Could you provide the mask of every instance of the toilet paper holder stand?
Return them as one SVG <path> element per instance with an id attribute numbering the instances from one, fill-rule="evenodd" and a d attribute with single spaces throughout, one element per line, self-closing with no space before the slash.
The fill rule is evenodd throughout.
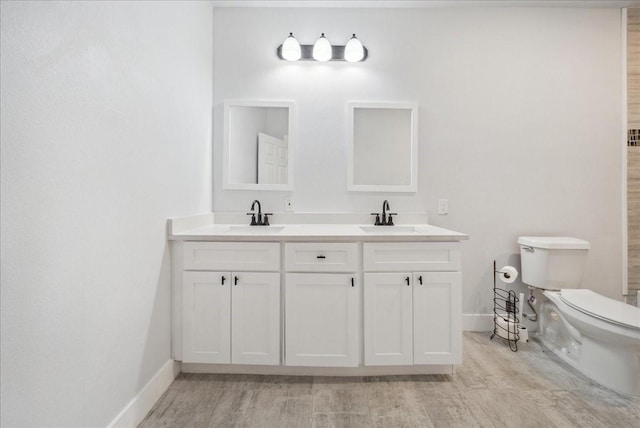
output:
<path id="1" fill-rule="evenodd" d="M 511 273 L 497 269 L 495 259 L 493 262 L 493 290 L 494 318 L 493 316 L 494 326 L 493 333 L 490 338 L 492 340 L 495 336 L 499 336 L 507 341 L 511 350 L 516 353 L 518 349 L 518 341 L 520 340 L 519 329 L 520 322 L 519 315 L 519 307 L 518 305 L 519 299 L 516 295 L 515 291 L 503 289 L 497 287 L 497 281 L 498 277 L 503 278 L 507 281 L 511 279 Z"/>

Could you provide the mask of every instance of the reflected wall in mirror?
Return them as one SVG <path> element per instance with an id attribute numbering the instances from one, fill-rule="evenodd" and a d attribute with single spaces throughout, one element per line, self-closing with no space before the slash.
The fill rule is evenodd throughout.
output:
<path id="1" fill-rule="evenodd" d="M 348 191 L 403 192 L 417 192 L 418 107 L 416 103 L 404 102 L 352 102 L 348 104 L 347 125 L 347 137 L 349 145 L 348 174 Z"/>
<path id="2" fill-rule="evenodd" d="M 291 190 L 293 173 L 293 143 L 294 103 L 287 101 L 259 101 L 225 100 L 224 136 L 223 189 L 255 190 Z"/>

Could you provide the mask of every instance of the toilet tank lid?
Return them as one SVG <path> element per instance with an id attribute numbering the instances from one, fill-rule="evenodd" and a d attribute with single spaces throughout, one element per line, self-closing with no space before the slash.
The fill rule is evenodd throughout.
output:
<path id="1" fill-rule="evenodd" d="M 552 249 L 590 249 L 590 243 L 584 240 L 570 237 L 537 236 L 522 236 L 518 238 L 518 244 L 535 248 Z"/>

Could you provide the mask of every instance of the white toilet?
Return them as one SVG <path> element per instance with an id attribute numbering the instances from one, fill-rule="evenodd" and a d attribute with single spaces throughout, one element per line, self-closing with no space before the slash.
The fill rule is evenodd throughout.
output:
<path id="1" fill-rule="evenodd" d="M 640 396 L 640 308 L 600 295 L 588 289 L 579 289 L 590 244 L 586 241 L 567 237 L 538 237 L 524 236 L 517 239 L 521 249 L 522 269 L 522 281 L 530 287 L 542 290 L 544 298 L 538 314 L 538 337 L 544 345 L 565 361 L 598 383 L 623 394 Z"/>

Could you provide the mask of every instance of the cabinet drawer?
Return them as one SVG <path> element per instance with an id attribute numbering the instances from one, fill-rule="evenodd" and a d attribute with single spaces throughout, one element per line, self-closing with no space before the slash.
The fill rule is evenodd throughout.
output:
<path id="1" fill-rule="evenodd" d="M 292 272 L 354 272 L 358 270 L 358 249 L 356 243 L 289 243 L 285 245 L 285 260 L 286 270 Z"/>
<path id="2" fill-rule="evenodd" d="M 461 261 L 459 243 L 455 242 L 418 242 L 414 243 L 363 243 L 363 259 L 364 271 L 374 272 L 379 271 L 455 271 L 461 270 Z"/>
<path id="3" fill-rule="evenodd" d="M 236 271 L 280 271 L 280 243 L 224 242 L 184 242 L 183 247 L 183 261 L 185 270 L 213 270 Z"/>

